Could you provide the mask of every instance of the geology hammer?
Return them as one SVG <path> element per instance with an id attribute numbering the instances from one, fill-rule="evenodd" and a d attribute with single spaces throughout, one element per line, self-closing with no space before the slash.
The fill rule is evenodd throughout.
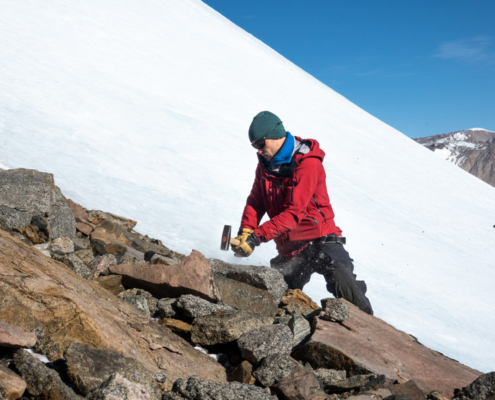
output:
<path id="1" fill-rule="evenodd" d="M 229 225 L 225 225 L 224 228 L 222 236 L 221 245 L 221 250 L 223 250 L 227 251 L 229 248 L 229 244 L 231 244 L 237 246 L 240 244 L 240 241 L 236 239 L 231 238 L 231 231 L 232 227 Z"/>

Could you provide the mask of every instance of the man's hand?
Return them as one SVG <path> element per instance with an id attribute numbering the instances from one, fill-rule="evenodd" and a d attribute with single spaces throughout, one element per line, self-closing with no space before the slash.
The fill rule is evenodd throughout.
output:
<path id="1" fill-rule="evenodd" d="M 237 246 L 232 245 L 232 249 L 234 252 L 236 257 L 246 257 L 250 256 L 253 252 L 255 247 L 259 246 L 260 242 L 257 236 L 253 232 L 253 231 L 247 228 L 243 228 L 239 233 L 239 234 L 235 239 L 239 240 L 240 244 Z"/>

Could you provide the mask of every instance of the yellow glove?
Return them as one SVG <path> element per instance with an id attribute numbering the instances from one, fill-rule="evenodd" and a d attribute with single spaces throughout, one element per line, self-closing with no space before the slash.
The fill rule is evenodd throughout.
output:
<path id="1" fill-rule="evenodd" d="M 242 233 L 234 239 L 239 240 L 240 244 L 236 246 L 237 245 L 231 245 L 232 249 L 234 252 L 236 257 L 246 257 L 250 256 L 253 252 L 253 248 L 247 243 L 246 242 L 247 238 L 253 233 L 253 230 L 247 228 L 243 228 Z"/>

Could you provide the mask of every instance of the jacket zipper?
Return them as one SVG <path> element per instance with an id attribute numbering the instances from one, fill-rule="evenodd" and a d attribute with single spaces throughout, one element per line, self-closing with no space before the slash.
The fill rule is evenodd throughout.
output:
<path id="1" fill-rule="evenodd" d="M 294 184 L 294 179 L 292 182 L 291 200 L 291 204 L 293 202 L 293 198 Z"/>
<path id="2" fill-rule="evenodd" d="M 318 225 L 318 221 L 313 217 L 309 217 L 307 213 L 303 214 L 308 218 L 310 218 L 314 221 L 316 225 Z"/>
<path id="3" fill-rule="evenodd" d="M 276 191 L 275 196 L 275 200 L 276 206 L 278 211 L 280 212 L 279 198 L 278 193 L 279 189 L 277 184 L 275 181 L 274 183 Z"/>
<path id="4" fill-rule="evenodd" d="M 317 209 L 324 218 L 324 221 L 326 224 L 327 220 L 326 222 L 326 217 L 325 215 L 320 209 L 316 200 L 315 196 L 313 194 L 313 198 Z"/>

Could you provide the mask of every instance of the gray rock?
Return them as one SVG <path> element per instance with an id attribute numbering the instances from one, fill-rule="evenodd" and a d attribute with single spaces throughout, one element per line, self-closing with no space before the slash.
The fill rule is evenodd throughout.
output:
<path id="1" fill-rule="evenodd" d="M 181 395 L 183 399 L 192 400 L 273 400 L 272 396 L 268 394 L 262 389 L 253 385 L 243 384 L 238 382 L 224 383 L 216 381 L 205 380 L 193 375 L 186 381 L 182 379 L 178 379 L 173 386 L 173 392 Z M 178 399 L 175 397 L 168 397 L 168 399 Z"/>
<path id="2" fill-rule="evenodd" d="M 53 175 L 35 170 L 23 169 L 0 171 L 0 218 L 11 228 L 19 228 L 28 225 L 35 216 L 49 217 L 51 238 L 54 239 L 63 236 L 74 237 L 76 232 L 76 224 L 75 219 L 60 190 L 54 183 Z"/>
<path id="3" fill-rule="evenodd" d="M 338 298 L 330 298 L 321 300 L 322 308 L 325 313 L 321 317 L 322 319 L 329 320 L 344 321 L 349 320 L 350 316 L 350 312 L 349 305 L 345 300 Z"/>
<path id="4" fill-rule="evenodd" d="M 287 325 L 281 324 L 274 325 L 264 326 L 252 330 L 242 335 L 239 339 L 237 343 L 243 357 L 253 363 L 258 364 L 266 357 L 275 354 L 290 354 L 293 346 L 293 334 Z"/>
<path id="5" fill-rule="evenodd" d="M 217 313 L 202 317 L 196 318 L 193 323 L 193 327 L 191 333 L 191 339 L 193 343 L 201 345 L 212 345 L 232 342 L 238 339 L 245 333 L 257 328 L 273 324 L 273 318 L 269 317 L 265 317 L 257 314 L 245 311 L 224 311 L 226 312 Z M 290 334 L 290 329 L 287 329 Z"/>
<path id="6" fill-rule="evenodd" d="M 81 259 L 85 265 L 89 266 L 90 263 L 94 260 L 94 256 L 92 250 L 90 249 L 85 249 L 81 250 L 75 251 L 75 255 Z"/>
<path id="7" fill-rule="evenodd" d="M 157 302 L 158 314 L 163 318 L 175 318 L 175 317 L 177 313 L 177 309 L 175 308 L 175 304 L 177 299 L 173 298 L 162 298 Z"/>
<path id="8" fill-rule="evenodd" d="M 462 393 L 467 397 L 474 400 L 484 400 L 490 397 L 495 396 L 495 372 L 490 372 L 479 377 L 466 387 L 462 389 Z"/>
<path id="9" fill-rule="evenodd" d="M 214 278 L 215 284 L 219 291 L 222 303 L 226 304 L 234 308 L 254 312 L 263 315 L 273 317 L 276 315 L 278 309 L 272 295 L 266 290 L 261 289 L 245 283 L 228 278 L 221 274 L 215 273 Z"/>
<path id="10" fill-rule="evenodd" d="M 187 399 L 183 397 L 179 394 L 172 391 L 167 391 L 169 392 L 165 392 L 162 397 L 162 400 L 184 400 Z"/>
<path id="11" fill-rule="evenodd" d="M 324 388 L 328 387 L 336 382 L 346 380 L 346 375 L 347 375 L 345 370 L 339 370 L 320 368 L 315 370 L 314 369 L 314 374 L 322 381 Z"/>
<path id="12" fill-rule="evenodd" d="M 149 399 L 154 399 L 159 400 L 161 397 L 161 391 L 156 381 L 148 370 L 143 367 L 143 365 L 134 359 L 126 357 L 116 351 L 110 350 L 97 350 L 88 345 L 73 342 L 64 353 L 64 357 L 67 361 L 67 372 L 69 377 L 79 392 L 86 396 L 93 390 L 99 387 L 113 374 L 118 373 L 129 381 L 143 385 L 150 394 Z"/>
<path id="13" fill-rule="evenodd" d="M 146 387 L 142 384 L 130 381 L 118 373 L 114 373 L 97 388 L 90 392 L 90 394 L 85 398 L 88 400 L 143 400 L 158 399 L 157 397 L 152 396 Z"/>
<path id="14" fill-rule="evenodd" d="M 267 357 L 262 361 L 261 365 L 257 370 L 253 372 L 253 376 L 265 387 L 269 387 L 282 380 L 283 380 L 298 363 L 287 354 L 275 354 Z"/>
<path id="15" fill-rule="evenodd" d="M 288 288 L 282 274 L 278 271 L 272 268 L 257 266 L 250 266 L 234 264 L 229 264 L 217 259 L 208 259 L 214 273 L 222 274 L 228 278 L 242 282 L 268 291 L 276 302 L 278 304 L 283 294 Z"/>
<path id="16" fill-rule="evenodd" d="M 33 247 L 37 249 L 39 251 L 46 256 L 51 258 L 51 254 L 49 250 L 48 251 L 49 246 L 49 243 L 45 243 L 41 244 L 35 245 Z"/>
<path id="17" fill-rule="evenodd" d="M 221 304 L 214 304 L 206 300 L 196 296 L 192 295 L 181 295 L 177 300 L 175 304 L 176 308 L 180 310 L 185 317 L 189 317 L 196 318 L 224 311 L 234 310 L 233 308 L 227 305 Z"/>
<path id="18" fill-rule="evenodd" d="M 275 384 L 272 388 L 279 398 L 284 399 L 304 400 L 319 399 L 324 399 L 328 397 L 323 391 L 321 383 L 314 374 L 303 367 L 297 364 L 284 379 Z"/>
<path id="19" fill-rule="evenodd" d="M 283 315 L 285 316 L 277 317 L 276 316 L 274 323 L 277 324 L 283 324 L 288 325 L 292 318 L 292 315 Z"/>
<path id="20" fill-rule="evenodd" d="M 315 316 L 318 316 L 321 311 L 322 310 L 314 310 L 299 303 L 291 303 L 286 305 L 282 308 L 287 314 L 292 315 L 302 316 L 305 317 L 311 324 L 311 322 Z"/>
<path id="21" fill-rule="evenodd" d="M 57 372 L 49 368 L 36 358 L 26 351 L 20 350 L 14 354 L 14 364 L 24 380 L 27 384 L 27 389 L 34 398 L 46 399 L 69 400 L 82 400 L 83 398 L 77 394 L 63 382 Z"/>
<path id="22" fill-rule="evenodd" d="M 92 275 L 89 269 L 79 257 L 78 258 L 73 252 L 72 254 L 62 255 L 52 254 L 52 258 L 58 261 L 62 262 L 77 274 L 82 277 L 86 279 L 92 279 Z"/>
<path id="23" fill-rule="evenodd" d="M 302 343 L 308 339 L 311 335 L 311 327 L 307 319 L 302 316 L 293 315 L 288 322 L 288 326 L 291 330 L 294 336 L 293 343 L 293 347 L 296 348 Z"/>
<path id="24" fill-rule="evenodd" d="M 56 254 L 57 255 L 64 255 L 72 253 L 74 253 L 74 244 L 72 240 L 68 237 L 59 237 L 59 238 L 52 240 L 51 244 L 50 244 L 48 249 L 51 253 L 52 255 Z"/>
<path id="25" fill-rule="evenodd" d="M 139 296 L 132 296 L 124 297 L 123 300 L 132 305 L 140 311 L 150 319 L 151 315 L 149 308 L 148 303 L 145 297 L 141 295 L 137 295 Z"/>
<path id="26" fill-rule="evenodd" d="M 125 254 L 125 255 L 118 257 L 117 256 L 117 260 L 118 264 L 134 264 L 143 265 L 148 264 L 143 260 L 138 259 L 140 258 L 134 257 L 128 253 Z"/>
<path id="27" fill-rule="evenodd" d="M 73 238 L 72 239 L 74 243 L 74 251 L 76 252 L 82 250 L 86 250 L 91 249 L 90 239 L 86 237 L 84 238 L 80 238 L 76 236 Z"/>

